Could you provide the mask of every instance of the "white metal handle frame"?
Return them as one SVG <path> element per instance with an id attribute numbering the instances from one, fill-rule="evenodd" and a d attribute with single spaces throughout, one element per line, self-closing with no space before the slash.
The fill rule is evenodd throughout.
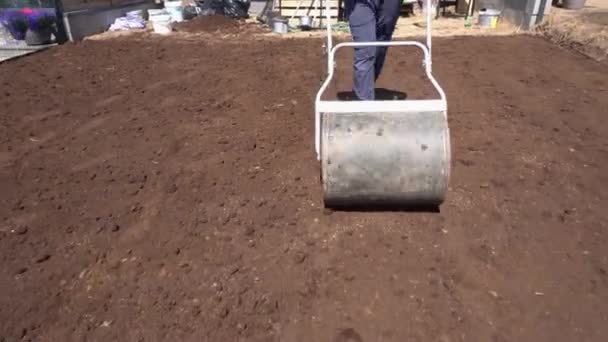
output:
<path id="1" fill-rule="evenodd" d="M 426 18 L 426 45 L 428 49 L 428 59 L 429 60 L 425 59 L 425 65 L 429 68 L 431 68 L 432 60 L 432 51 L 431 30 L 432 12 L 430 8 L 431 2 L 433 0 L 425 0 L 426 5 L 427 9 Z M 326 19 L 327 41 L 328 67 L 328 71 L 333 69 L 333 63 L 329 55 L 333 48 L 332 31 L 331 23 L 330 0 L 324 0 L 326 7 Z M 370 46 L 368 45 L 361 45 L 364 46 Z M 385 46 L 384 44 L 379 46 Z"/>
<path id="2" fill-rule="evenodd" d="M 315 148 L 318 160 L 320 160 L 321 131 L 321 97 L 329 85 L 333 78 L 335 70 L 334 64 L 336 51 L 344 47 L 364 47 L 373 46 L 377 47 L 388 46 L 414 46 L 420 48 L 424 54 L 424 67 L 427 76 L 440 96 L 440 100 L 414 100 L 392 101 L 361 101 L 356 103 L 357 107 L 364 108 L 364 107 L 371 108 L 378 107 L 373 103 L 386 103 L 381 107 L 387 107 L 387 102 L 392 102 L 399 107 L 400 110 L 428 109 L 433 110 L 442 110 L 446 116 L 447 121 L 447 103 L 445 93 L 432 74 L 431 35 L 431 12 L 430 8 L 431 0 L 426 0 L 427 9 L 426 18 L 426 45 L 416 41 L 363 42 L 349 42 L 339 43 L 334 48 L 332 38 L 330 9 L 329 0 L 326 0 L 326 23 L 327 33 L 328 75 L 317 94 L 315 104 Z M 342 107 L 350 107 L 350 105 L 343 104 Z"/>
<path id="3" fill-rule="evenodd" d="M 431 73 L 431 67 L 429 62 L 425 62 L 425 72 L 427 77 L 431 82 L 439 95 L 440 100 L 409 100 L 395 101 L 391 100 L 387 101 L 360 101 L 354 102 L 358 107 L 365 108 L 369 108 L 369 103 L 383 103 L 392 102 L 396 105 L 399 105 L 401 110 L 416 109 L 441 110 L 445 112 L 447 109 L 447 102 L 445 93 Z M 393 41 L 391 42 L 368 42 L 364 43 L 350 42 L 339 43 L 330 50 L 328 59 L 332 66 L 335 59 L 335 55 L 338 50 L 344 47 L 383 46 L 414 46 L 420 48 L 423 52 L 425 61 L 430 61 L 430 52 L 424 44 L 414 41 Z M 321 126 L 321 97 L 328 87 L 332 80 L 336 69 L 332 67 L 329 70 L 328 76 L 317 93 L 315 103 L 315 147 L 317 155 L 317 159 L 320 160 L 320 142 L 321 138 L 320 134 Z M 345 103 L 344 106 L 350 107 L 351 103 Z"/>

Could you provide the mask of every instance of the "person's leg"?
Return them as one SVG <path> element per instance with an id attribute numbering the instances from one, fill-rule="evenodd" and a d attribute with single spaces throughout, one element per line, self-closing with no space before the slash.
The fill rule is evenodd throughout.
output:
<path id="1" fill-rule="evenodd" d="M 401 0 L 379 0 L 378 16 L 376 32 L 377 36 L 377 41 L 390 41 L 392 37 L 401 9 Z M 382 70 L 387 52 L 388 47 L 378 47 L 376 52 L 375 65 L 375 79 L 378 78 Z"/>
<path id="2" fill-rule="evenodd" d="M 372 0 L 349 0 L 347 3 L 347 13 L 352 37 L 355 42 L 372 42 L 376 41 L 376 22 L 375 7 Z M 358 99 L 363 100 L 374 100 L 374 88 L 375 78 L 374 65 L 376 54 L 376 47 L 360 47 L 354 49 L 354 83 L 353 90 Z"/>

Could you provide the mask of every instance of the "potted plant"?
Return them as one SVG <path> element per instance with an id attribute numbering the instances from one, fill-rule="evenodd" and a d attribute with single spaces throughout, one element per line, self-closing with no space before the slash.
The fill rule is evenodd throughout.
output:
<path id="1" fill-rule="evenodd" d="M 8 30 L 14 40 L 24 40 L 28 26 L 28 18 L 26 14 L 21 10 L 12 9 L 8 9 L 4 11 L 0 17 L 0 21 L 3 26 Z"/>
<path id="2" fill-rule="evenodd" d="M 28 45 L 39 45 L 51 43 L 51 38 L 56 22 L 56 16 L 53 9 L 36 9 L 31 11 L 28 15 L 28 28 L 25 35 L 25 40 Z"/>

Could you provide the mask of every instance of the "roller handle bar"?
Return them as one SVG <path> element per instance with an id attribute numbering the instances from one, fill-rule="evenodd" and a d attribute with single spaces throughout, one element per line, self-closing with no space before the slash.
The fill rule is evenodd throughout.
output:
<path id="1" fill-rule="evenodd" d="M 431 67 L 432 61 L 432 51 L 431 28 L 432 15 L 430 10 L 431 0 L 425 0 L 427 10 L 426 17 L 426 49 L 429 53 L 425 53 L 425 58 L 424 63 L 428 73 L 432 71 Z M 331 56 L 334 49 L 332 37 L 332 33 L 330 9 L 330 0 L 324 0 L 326 7 L 326 22 L 327 38 L 328 72 L 335 67 Z M 356 45 L 348 45 L 355 47 L 378 46 L 390 46 L 401 45 L 399 44 L 391 44 L 395 42 L 357 42 Z"/>

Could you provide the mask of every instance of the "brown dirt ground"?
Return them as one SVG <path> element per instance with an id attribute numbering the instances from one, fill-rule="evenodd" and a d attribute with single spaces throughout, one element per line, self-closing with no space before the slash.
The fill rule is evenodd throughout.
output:
<path id="1" fill-rule="evenodd" d="M 191 20 L 175 24 L 175 30 L 189 33 L 221 31 L 223 33 L 234 32 L 238 32 L 239 28 L 245 24 L 245 21 L 232 19 L 221 15 L 214 15 L 212 16 L 198 17 Z"/>
<path id="2" fill-rule="evenodd" d="M 323 210 L 318 166 L 313 153 L 313 98 L 323 76 L 322 41 L 313 39 L 266 39 L 244 36 L 237 40 L 182 39 L 139 35 L 63 46 L 0 65 L 0 341 L 76 341 L 605 341 L 608 334 L 608 121 L 608 68 L 537 38 L 525 36 L 439 39 L 435 41 L 435 73 L 448 94 L 454 168 L 448 198 L 440 212 L 333 212 Z M 412 98 L 426 94 L 415 71 L 421 65 L 417 54 L 393 49 L 379 86 L 402 90 Z M 338 88 L 348 89 L 349 66 L 341 66 Z"/>

